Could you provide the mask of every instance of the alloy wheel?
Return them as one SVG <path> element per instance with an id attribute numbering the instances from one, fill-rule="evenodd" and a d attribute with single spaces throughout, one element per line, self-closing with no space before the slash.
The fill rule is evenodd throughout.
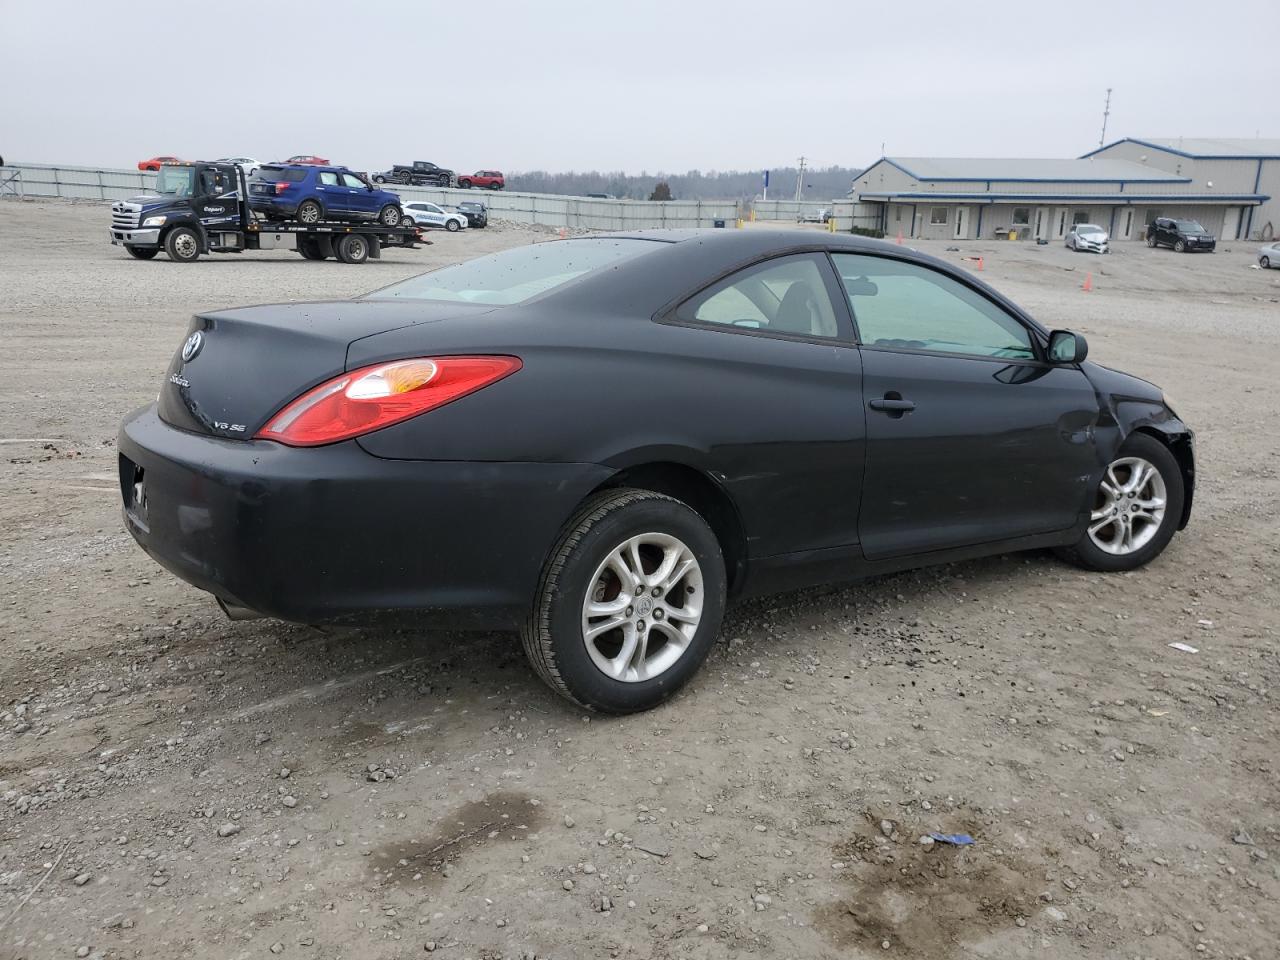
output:
<path id="1" fill-rule="evenodd" d="M 1164 479 L 1155 465 L 1140 457 L 1122 457 L 1110 464 L 1099 487 L 1088 530 L 1091 541 L 1102 551 L 1117 556 L 1125 556 L 1141 550 L 1156 536 L 1165 519 L 1167 495 Z"/>
<path id="2" fill-rule="evenodd" d="M 653 679 L 670 670 L 683 656 L 696 635 L 703 613 L 703 580 L 700 565 L 690 548 L 675 536 L 654 532 L 633 536 L 614 548 L 600 564 L 589 584 L 582 611 L 582 634 L 589 656 L 597 668 L 608 677 L 622 682 L 637 683 Z"/>

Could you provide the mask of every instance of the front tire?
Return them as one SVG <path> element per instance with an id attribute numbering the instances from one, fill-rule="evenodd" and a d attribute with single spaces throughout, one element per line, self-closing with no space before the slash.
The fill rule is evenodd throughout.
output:
<path id="1" fill-rule="evenodd" d="M 195 231 L 187 227 L 175 227 L 167 234 L 164 244 L 166 252 L 171 260 L 181 263 L 190 263 L 198 259 L 200 253 L 199 246 L 199 239 Z"/>
<path id="2" fill-rule="evenodd" d="M 458 180 L 458 189 L 470 189 L 472 186 L 472 181 L 464 178 Z"/>
<path id="3" fill-rule="evenodd" d="M 1155 248 L 1157 245 L 1157 239 L 1153 236 L 1148 236 L 1146 241 L 1148 248 Z"/>
<path id="4" fill-rule="evenodd" d="M 1173 248 L 1175 252 L 1182 253 L 1186 251 L 1186 245 L 1184 241 L 1178 239 L 1175 243 Z"/>
<path id="5" fill-rule="evenodd" d="M 393 204 L 388 204 L 381 209 L 378 215 L 379 222 L 388 227 L 394 227 L 400 224 L 402 217 L 401 211 L 399 207 Z"/>
<path id="6" fill-rule="evenodd" d="M 1185 493 L 1182 473 L 1174 456 L 1164 444 L 1150 435 L 1136 432 L 1127 439 L 1104 473 L 1091 506 L 1091 518 L 1084 534 L 1076 544 L 1058 551 L 1063 558 L 1087 569 L 1108 572 L 1128 571 L 1143 566 L 1161 553 L 1172 539 L 1181 519 Z"/>
<path id="7" fill-rule="evenodd" d="M 449 219 L 446 223 L 446 229 L 450 232 L 456 232 L 461 228 L 459 222 L 455 219 Z"/>
<path id="8" fill-rule="evenodd" d="M 374 183 L 382 184 L 386 183 L 386 178 L 382 176 L 374 176 L 373 179 Z"/>
<path id="9" fill-rule="evenodd" d="M 543 572 L 530 616 L 521 631 L 525 651 L 536 672 L 555 692 L 581 706 L 615 715 L 648 710 L 669 698 L 696 673 L 716 640 L 724 610 L 726 589 L 725 565 L 718 540 L 704 519 L 684 503 L 653 491 L 625 489 L 604 492 L 588 502 L 567 525 Z"/>
<path id="10" fill-rule="evenodd" d="M 1262 256 L 1259 261 L 1260 266 L 1264 269 L 1269 269 L 1271 265 L 1269 257 L 1265 256 Z"/>
<path id="11" fill-rule="evenodd" d="M 141 260 L 150 260 L 157 256 L 159 249 L 158 247 L 141 247 L 130 245 L 125 245 L 125 249 L 131 257 Z"/>

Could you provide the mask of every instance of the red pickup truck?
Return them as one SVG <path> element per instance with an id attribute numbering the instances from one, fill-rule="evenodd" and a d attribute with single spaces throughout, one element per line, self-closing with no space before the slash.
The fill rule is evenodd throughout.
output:
<path id="1" fill-rule="evenodd" d="M 457 179 L 458 188 L 468 189 L 472 187 L 485 188 L 496 190 L 504 189 L 505 183 L 504 174 L 500 171 L 492 170 L 482 170 L 470 175 L 460 175 Z"/>

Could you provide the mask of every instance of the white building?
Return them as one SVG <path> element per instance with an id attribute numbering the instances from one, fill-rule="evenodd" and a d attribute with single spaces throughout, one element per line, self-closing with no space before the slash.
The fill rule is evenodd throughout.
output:
<path id="1" fill-rule="evenodd" d="M 1250 194 L 1264 198 L 1260 204 L 1235 207 L 1226 205 L 1222 224 L 1203 224 L 1222 239 L 1272 240 L 1280 234 L 1280 139 L 1144 138 L 1126 138 L 1085 154 L 1086 158 L 1123 160 L 1152 169 L 1164 170 L 1191 179 L 1203 193 Z"/>
<path id="2" fill-rule="evenodd" d="M 1189 157 L 1169 164 L 1170 155 L 1148 147 L 1144 158 L 1106 154 L 1075 159 L 1016 159 L 885 157 L 868 167 L 854 183 L 855 224 L 880 227 L 888 237 L 935 239 L 1005 238 L 1061 240 L 1075 223 L 1097 223 L 1118 240 L 1144 238 L 1146 225 L 1158 215 L 1199 220 L 1211 233 L 1234 238 L 1237 231 L 1258 235 L 1265 217 L 1256 217 L 1254 212 L 1272 199 L 1251 180 L 1242 186 L 1238 174 L 1210 183 L 1203 170 L 1191 168 Z M 1116 150 L 1135 141 L 1122 141 L 1103 150 Z"/>

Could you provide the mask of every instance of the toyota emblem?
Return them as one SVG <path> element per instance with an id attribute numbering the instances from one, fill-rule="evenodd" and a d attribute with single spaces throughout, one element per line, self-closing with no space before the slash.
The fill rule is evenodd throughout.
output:
<path id="1" fill-rule="evenodd" d="M 203 343 L 203 336 L 200 331 L 196 331 L 189 336 L 182 347 L 181 355 L 183 362 L 190 362 L 199 352 Z"/>

